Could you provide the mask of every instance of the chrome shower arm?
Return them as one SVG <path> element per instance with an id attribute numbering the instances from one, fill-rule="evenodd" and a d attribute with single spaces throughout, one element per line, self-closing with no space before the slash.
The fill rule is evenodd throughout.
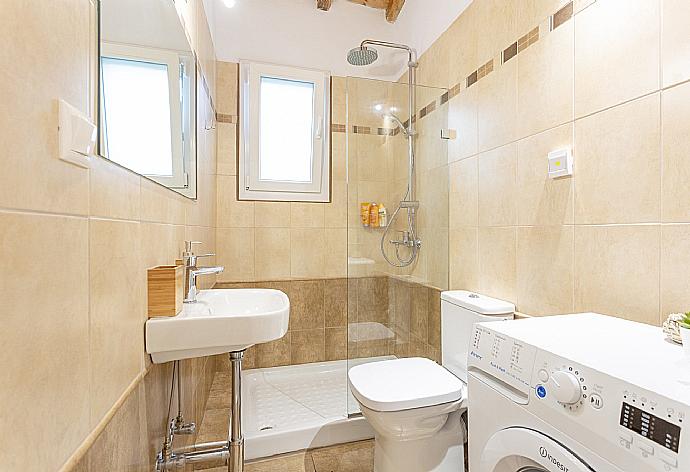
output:
<path id="1" fill-rule="evenodd" d="M 364 39 L 360 44 L 360 48 L 364 47 L 368 45 L 373 45 L 391 48 L 404 50 L 408 52 L 408 66 L 417 67 L 417 53 L 415 49 L 403 44 L 389 42 L 377 40 L 369 39 Z"/>

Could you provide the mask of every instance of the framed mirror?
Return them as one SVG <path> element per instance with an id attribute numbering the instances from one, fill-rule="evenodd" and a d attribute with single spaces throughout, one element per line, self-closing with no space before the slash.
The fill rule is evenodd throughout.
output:
<path id="1" fill-rule="evenodd" d="M 98 99 L 99 129 L 99 155 L 190 198 L 196 198 L 196 58 L 179 17 L 173 0 L 99 0 L 99 95 Z"/>

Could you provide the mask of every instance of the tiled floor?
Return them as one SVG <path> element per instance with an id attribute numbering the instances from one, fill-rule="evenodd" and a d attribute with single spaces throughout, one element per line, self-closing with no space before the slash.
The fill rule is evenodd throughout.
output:
<path id="1" fill-rule="evenodd" d="M 373 472 L 373 440 L 339 445 L 282 455 L 250 462 L 245 467 L 245 472 Z M 227 373 L 220 372 L 215 375 L 209 396 L 206 409 L 197 438 L 198 443 L 220 440 L 227 435 L 228 421 L 230 410 L 230 379 Z M 227 472 L 227 467 L 215 467 L 205 472 Z"/>

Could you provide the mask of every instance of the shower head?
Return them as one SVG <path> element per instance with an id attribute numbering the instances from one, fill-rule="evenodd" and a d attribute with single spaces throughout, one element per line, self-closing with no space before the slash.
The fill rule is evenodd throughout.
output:
<path id="1" fill-rule="evenodd" d="M 395 122 L 401 130 L 406 138 L 409 134 L 409 131 L 402 121 L 401 121 L 399 117 L 394 114 L 389 112 L 383 115 L 384 117 L 389 119 Z"/>
<path id="2" fill-rule="evenodd" d="M 347 60 L 351 65 L 358 66 L 366 66 L 371 64 L 378 59 L 378 52 L 373 48 L 365 46 L 360 46 L 350 50 L 347 56 Z"/>

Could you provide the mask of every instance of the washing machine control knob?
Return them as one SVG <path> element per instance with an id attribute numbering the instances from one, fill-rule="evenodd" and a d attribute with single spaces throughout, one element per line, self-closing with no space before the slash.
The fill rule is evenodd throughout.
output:
<path id="1" fill-rule="evenodd" d="M 550 380 L 551 388 L 552 392 L 559 403 L 566 405 L 571 405 L 580 401 L 582 396 L 582 389 L 578 379 L 574 374 L 564 371 L 557 371 L 552 373 Z"/>

